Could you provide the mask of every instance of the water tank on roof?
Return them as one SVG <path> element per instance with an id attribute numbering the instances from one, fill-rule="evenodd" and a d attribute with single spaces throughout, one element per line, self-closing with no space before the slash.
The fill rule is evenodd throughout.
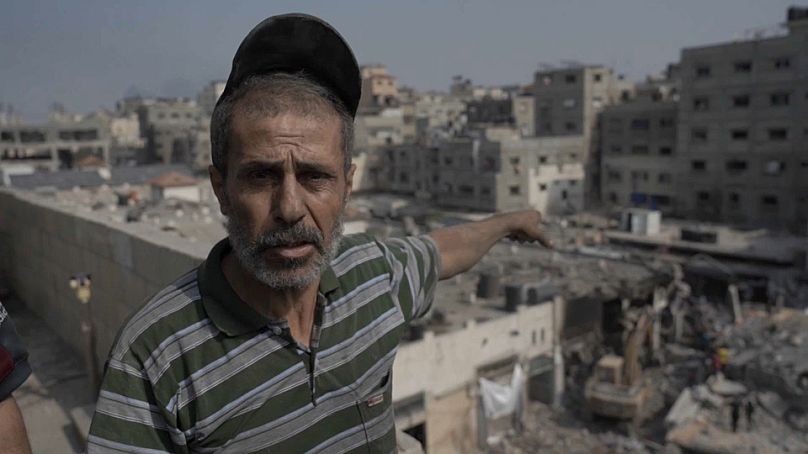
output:
<path id="1" fill-rule="evenodd" d="M 501 288 L 501 277 L 499 273 L 492 271 L 481 273 L 478 281 L 477 292 L 477 296 L 481 298 L 491 298 L 496 297 L 500 294 Z"/>

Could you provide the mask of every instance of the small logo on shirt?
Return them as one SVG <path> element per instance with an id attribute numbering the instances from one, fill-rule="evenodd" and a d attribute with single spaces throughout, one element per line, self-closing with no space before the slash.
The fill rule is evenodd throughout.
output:
<path id="1" fill-rule="evenodd" d="M 366 401 L 367 406 L 370 407 L 376 406 L 384 401 L 384 396 L 383 394 L 379 394 L 370 398 Z"/>

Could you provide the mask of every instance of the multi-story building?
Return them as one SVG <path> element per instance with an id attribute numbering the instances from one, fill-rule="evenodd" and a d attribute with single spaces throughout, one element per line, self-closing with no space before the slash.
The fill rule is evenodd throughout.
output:
<path id="1" fill-rule="evenodd" d="M 393 107 L 398 105 L 398 86 L 396 78 L 388 72 L 386 66 L 380 64 L 364 65 L 360 68 L 362 80 L 362 92 L 359 105 L 359 113 L 369 110 L 373 110 L 386 107 Z"/>
<path id="2" fill-rule="evenodd" d="M 380 189 L 431 198 L 437 206 L 492 212 L 527 208 L 531 207 L 552 215 L 576 212 L 583 208 L 583 167 L 577 154 L 581 146 L 581 137 L 541 138 L 521 138 L 517 136 L 494 141 L 484 137 L 458 137 L 438 142 L 429 147 L 410 145 L 391 147 L 383 151 L 380 167 Z"/>
<path id="3" fill-rule="evenodd" d="M 744 224 L 785 227 L 804 231 L 808 215 L 808 58 L 808 8 L 789 8 L 785 33 L 771 37 L 757 36 L 747 40 L 683 49 L 681 56 L 681 76 L 682 84 L 677 147 L 679 152 L 678 211 L 688 217 Z"/>
<path id="4" fill-rule="evenodd" d="M 146 140 L 146 161 L 167 163 L 189 163 L 194 160 L 190 153 L 189 134 L 198 126 L 200 118 L 200 110 L 195 100 L 180 98 L 171 98 L 169 99 L 145 100 L 137 107 L 141 128 L 141 136 Z"/>
<path id="5" fill-rule="evenodd" d="M 598 165 L 600 148 L 596 125 L 598 114 L 603 107 L 631 95 L 633 85 L 614 73 L 612 69 L 601 66 L 590 66 L 579 65 L 539 71 L 535 75 L 533 89 L 535 107 L 534 114 L 535 136 L 540 137 L 578 136 L 583 138 L 582 147 L 578 152 L 586 172 L 585 193 L 586 203 L 591 204 L 598 200 L 598 193 L 600 177 Z"/>
<path id="6" fill-rule="evenodd" d="M 670 213 L 675 211 L 677 198 L 676 173 L 677 154 L 676 145 L 676 124 L 678 104 L 678 94 L 676 84 L 670 77 L 659 80 L 651 79 L 637 86 L 636 97 L 622 103 L 605 107 L 600 115 L 601 155 L 601 190 L 602 202 L 607 206 L 645 206 Z"/>
<path id="7" fill-rule="evenodd" d="M 109 158 L 111 144 L 110 117 L 103 113 L 93 114 L 85 116 L 67 114 L 56 112 L 51 114 L 49 120 L 43 124 L 30 124 L 22 123 L 0 127 L 0 166 L 5 167 L 29 167 L 33 170 L 52 170 L 73 168 L 74 162 L 92 155 L 106 163 L 110 162 Z"/>
<path id="8" fill-rule="evenodd" d="M 535 101 L 530 89 L 528 89 L 514 95 L 512 99 L 512 109 L 514 125 L 523 137 L 531 137 L 535 135 Z"/>
<path id="9" fill-rule="evenodd" d="M 199 93 L 196 100 L 199 107 L 200 115 L 206 118 L 210 118 L 217 102 L 224 90 L 226 83 L 225 81 L 212 81 L 202 89 Z"/>

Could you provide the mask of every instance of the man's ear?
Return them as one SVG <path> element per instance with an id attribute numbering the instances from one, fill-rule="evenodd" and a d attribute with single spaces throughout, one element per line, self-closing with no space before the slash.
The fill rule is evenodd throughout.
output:
<path id="1" fill-rule="evenodd" d="M 345 199 L 347 200 L 351 194 L 353 189 L 353 180 L 354 174 L 356 170 L 356 165 L 352 163 L 346 174 L 346 186 Z"/>
<path id="2" fill-rule="evenodd" d="M 220 211 L 224 216 L 229 216 L 229 202 L 227 198 L 225 174 L 224 176 L 214 165 L 209 165 L 208 169 L 209 173 L 209 176 L 214 193 L 219 202 L 220 207 Z"/>

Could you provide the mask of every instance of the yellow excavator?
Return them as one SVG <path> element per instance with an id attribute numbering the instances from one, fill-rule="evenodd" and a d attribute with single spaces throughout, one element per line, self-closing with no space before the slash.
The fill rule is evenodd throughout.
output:
<path id="1" fill-rule="evenodd" d="M 650 310 L 641 314 L 627 340 L 625 345 L 624 356 L 612 355 L 604 355 L 596 364 L 593 375 L 587 380 L 585 387 L 585 397 L 589 411 L 594 415 L 622 420 L 630 420 L 634 423 L 638 422 L 649 390 L 644 386 L 639 356 L 644 341 L 648 336 L 652 321 Z"/>

